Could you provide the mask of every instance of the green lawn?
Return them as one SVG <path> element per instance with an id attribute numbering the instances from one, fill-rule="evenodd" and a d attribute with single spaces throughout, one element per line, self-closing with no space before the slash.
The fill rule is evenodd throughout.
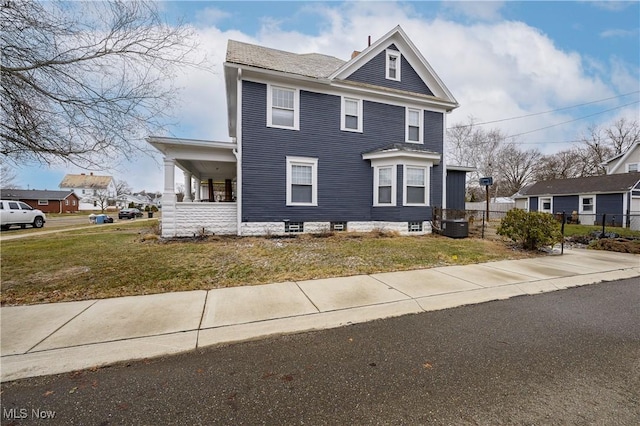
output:
<path id="1" fill-rule="evenodd" d="M 482 262 L 526 257 L 533 255 L 516 250 L 501 242 L 476 239 L 455 240 L 435 235 L 404 237 L 390 235 L 345 233 L 328 236 L 301 235 L 296 238 L 213 237 L 195 241 L 163 241 L 152 238 L 150 226 L 155 220 L 59 233 L 1 242 L 2 305 L 14 305 L 77 300 L 256 284 L 301 280 Z"/>

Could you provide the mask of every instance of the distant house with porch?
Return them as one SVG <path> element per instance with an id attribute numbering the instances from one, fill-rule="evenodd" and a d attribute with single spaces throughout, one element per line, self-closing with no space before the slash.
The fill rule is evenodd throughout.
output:
<path id="1" fill-rule="evenodd" d="M 522 190 L 516 196 L 516 205 L 529 211 L 538 211 L 556 214 L 564 213 L 568 216 L 576 215 L 581 224 L 590 225 L 601 225 L 604 221 L 608 224 L 640 230 L 640 172 L 628 172 L 617 174 L 567 179 L 559 179 L 538 182 Z"/>
<path id="2" fill-rule="evenodd" d="M 0 196 L 2 200 L 14 200 L 21 201 L 36 209 L 38 209 L 45 213 L 74 213 L 78 211 L 79 205 L 79 199 L 73 191 L 65 191 L 12 189 L 1 189 Z"/>
<path id="3" fill-rule="evenodd" d="M 58 187 L 66 191 L 73 191 L 79 199 L 79 210 L 95 210 L 100 208 L 100 199 L 105 200 L 115 200 L 116 196 L 116 189 L 114 179 L 110 176 L 105 176 L 81 173 L 82 174 L 66 174 Z"/>
<path id="4" fill-rule="evenodd" d="M 447 113 L 458 107 L 458 102 L 399 25 L 360 52 L 356 51 L 347 61 L 321 54 L 297 54 L 230 40 L 224 65 L 230 142 L 157 137 L 146 140 L 164 155 L 164 180 L 162 232 L 165 237 L 193 235 L 202 232 L 220 234 L 255 235 L 347 230 L 360 231 L 383 229 L 418 235 L 431 232 L 432 208 L 464 208 L 466 168 L 447 165 L 444 156 Z M 184 172 L 184 200 L 177 202 L 174 177 L 176 166 Z"/>

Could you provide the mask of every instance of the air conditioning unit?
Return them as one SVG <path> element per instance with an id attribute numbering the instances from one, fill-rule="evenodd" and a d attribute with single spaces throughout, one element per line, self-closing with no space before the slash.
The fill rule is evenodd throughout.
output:
<path id="1" fill-rule="evenodd" d="M 468 221 L 461 219 L 455 220 L 443 220 L 441 223 L 442 231 L 442 235 L 452 238 L 468 238 Z"/>

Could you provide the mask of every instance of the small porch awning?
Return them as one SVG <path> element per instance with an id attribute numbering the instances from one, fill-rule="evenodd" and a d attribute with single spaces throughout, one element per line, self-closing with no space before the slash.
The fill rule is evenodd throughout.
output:
<path id="1" fill-rule="evenodd" d="M 364 160 L 371 160 L 372 164 L 377 161 L 391 159 L 396 159 L 402 157 L 420 161 L 427 161 L 435 165 L 440 164 L 441 156 L 439 153 L 424 149 L 424 146 L 420 144 L 406 143 L 396 143 L 361 154 Z"/>

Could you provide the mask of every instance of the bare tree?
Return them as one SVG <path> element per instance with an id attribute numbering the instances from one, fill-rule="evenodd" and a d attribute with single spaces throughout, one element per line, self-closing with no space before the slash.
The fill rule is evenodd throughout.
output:
<path id="1" fill-rule="evenodd" d="M 112 195 L 107 189 L 100 189 L 95 191 L 93 197 L 93 201 L 95 206 L 100 208 L 100 209 L 103 214 L 107 207 L 113 204 L 114 202 Z"/>
<path id="2" fill-rule="evenodd" d="M 118 196 L 126 194 L 131 194 L 132 190 L 132 189 L 129 185 L 125 180 L 119 180 L 115 182 L 116 194 L 116 196 Z"/>
<path id="3" fill-rule="evenodd" d="M 522 187 L 533 182 L 537 166 L 541 156 L 540 152 L 536 149 L 526 150 L 522 150 L 513 143 L 510 143 L 503 146 L 498 152 L 496 158 L 498 172 L 502 185 L 502 193 L 508 196 L 512 195 L 519 191 Z"/>
<path id="4" fill-rule="evenodd" d="M 613 150 L 613 155 L 617 155 L 627 151 L 631 146 L 640 141 L 640 125 L 637 120 L 629 121 L 623 117 L 614 122 L 612 126 L 605 130 L 605 135 L 607 136 L 609 143 Z"/>
<path id="5" fill-rule="evenodd" d="M 538 163 L 533 178 L 534 181 L 543 181 L 547 180 L 572 178 L 581 176 L 583 168 L 582 163 L 582 156 L 581 152 L 577 147 L 565 150 L 556 153 L 542 156 Z"/>
<path id="6" fill-rule="evenodd" d="M 0 159 L 0 188 L 5 189 L 16 189 L 17 187 L 16 178 L 17 176 L 15 172 L 10 168 Z"/>
<path id="7" fill-rule="evenodd" d="M 474 167 L 477 170 L 469 173 L 469 187 L 477 186 L 480 177 L 493 176 L 495 184 L 491 189 L 495 192 L 499 190 L 500 183 L 500 179 L 497 179 L 498 169 L 497 155 L 502 146 L 505 142 L 506 136 L 498 129 L 485 130 L 475 125 L 475 119 L 471 116 L 466 123 L 458 123 L 451 127 L 447 132 L 447 139 L 449 147 L 448 154 L 448 163 L 454 163 L 458 165 Z"/>
<path id="8" fill-rule="evenodd" d="M 167 120 L 177 91 L 172 82 L 177 67 L 195 63 L 189 59 L 196 47 L 189 29 L 183 25 L 171 26 L 162 21 L 155 2 L 142 0 L 87 2 L 4 0 L 1 6 L 1 79 L 0 154 L 12 162 L 30 162 L 49 163 L 61 160 L 84 166 L 103 166 L 105 160 L 144 149 L 141 142 L 148 132 L 159 130 Z"/>

